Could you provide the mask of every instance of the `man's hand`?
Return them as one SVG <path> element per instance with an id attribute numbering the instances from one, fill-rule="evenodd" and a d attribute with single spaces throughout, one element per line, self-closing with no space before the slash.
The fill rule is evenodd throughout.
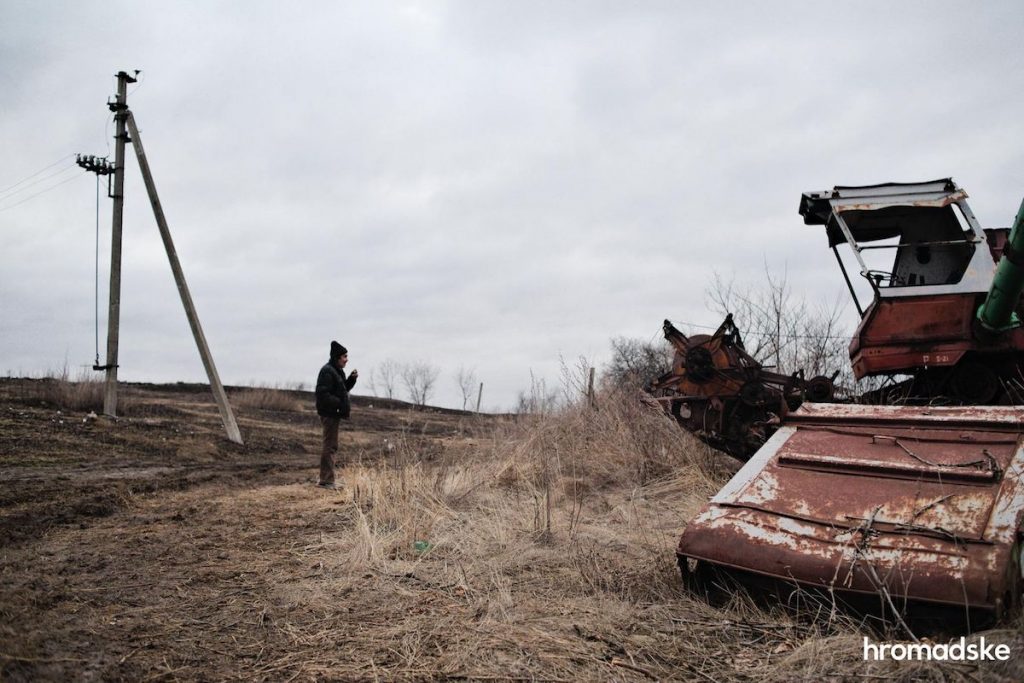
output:
<path id="1" fill-rule="evenodd" d="M 358 376 L 358 371 L 359 370 L 355 369 L 350 373 L 350 378 L 357 378 Z"/>

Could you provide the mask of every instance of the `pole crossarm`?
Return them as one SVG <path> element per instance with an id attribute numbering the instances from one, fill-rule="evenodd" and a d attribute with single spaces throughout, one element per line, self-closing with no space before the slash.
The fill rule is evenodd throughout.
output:
<path id="1" fill-rule="evenodd" d="M 76 164 L 86 170 L 99 175 L 108 175 L 114 172 L 114 165 L 109 162 L 106 158 L 100 157 L 93 155 L 88 155 L 76 154 Z"/>

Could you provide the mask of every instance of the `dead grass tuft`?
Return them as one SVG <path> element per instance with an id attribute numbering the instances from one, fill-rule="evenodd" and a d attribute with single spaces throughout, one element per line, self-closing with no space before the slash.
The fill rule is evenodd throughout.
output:
<path id="1" fill-rule="evenodd" d="M 101 376 L 83 369 L 72 380 L 67 366 L 60 370 L 51 371 L 44 377 L 25 385 L 26 394 L 23 398 L 31 402 L 69 412 L 102 412 L 104 399 L 104 381 Z"/>
<path id="2" fill-rule="evenodd" d="M 236 406 L 243 409 L 251 409 L 296 412 L 303 410 L 302 402 L 286 390 L 267 387 L 254 387 L 256 388 L 245 389 L 231 396 L 231 402 Z"/>

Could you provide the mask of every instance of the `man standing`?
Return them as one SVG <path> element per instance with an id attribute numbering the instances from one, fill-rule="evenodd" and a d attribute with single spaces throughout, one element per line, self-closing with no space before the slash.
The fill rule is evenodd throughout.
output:
<path id="1" fill-rule="evenodd" d="M 323 443 L 318 486 L 330 489 L 335 489 L 335 456 L 338 450 L 338 436 L 341 419 L 349 419 L 351 410 L 349 392 L 355 385 L 359 373 L 355 369 L 347 379 L 343 370 L 348 361 L 347 349 L 334 340 L 330 346 L 330 360 L 319 372 L 315 390 L 316 408 L 322 424 L 323 434 Z"/>

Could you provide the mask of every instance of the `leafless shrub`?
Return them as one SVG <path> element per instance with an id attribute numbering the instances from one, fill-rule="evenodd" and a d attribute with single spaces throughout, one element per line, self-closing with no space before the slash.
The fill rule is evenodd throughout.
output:
<path id="1" fill-rule="evenodd" d="M 411 402 L 417 405 L 425 406 L 433 390 L 440 372 L 438 368 L 424 361 L 415 361 L 401 367 L 401 379 L 408 393 Z"/>
<path id="2" fill-rule="evenodd" d="M 520 415 L 532 415 L 541 416 L 553 413 L 560 406 L 559 391 L 548 389 L 545 379 L 536 377 L 531 369 L 530 376 L 531 381 L 529 389 L 519 391 L 514 412 Z"/>
<path id="3" fill-rule="evenodd" d="M 378 395 L 383 398 L 394 399 L 398 383 L 403 374 L 403 365 L 395 360 L 389 358 L 380 363 L 376 368 L 371 369 L 370 378 L 368 384 L 370 390 L 374 395 Z"/>
<path id="4" fill-rule="evenodd" d="M 564 405 L 571 405 L 583 400 L 588 394 L 590 381 L 589 374 L 592 366 L 590 360 L 583 356 L 579 356 L 571 366 L 565 358 L 560 356 L 560 372 L 562 401 Z"/>
<path id="5" fill-rule="evenodd" d="M 620 336 L 611 339 L 612 359 L 604 368 L 602 379 L 606 382 L 619 386 L 637 388 L 642 388 L 654 379 L 671 369 L 673 350 L 665 340 L 651 341 Z"/>
<path id="6" fill-rule="evenodd" d="M 460 391 L 462 398 L 462 409 L 466 410 L 469 401 L 477 387 L 477 379 L 475 373 L 472 369 L 467 369 L 462 365 L 454 375 L 454 379 Z"/>

